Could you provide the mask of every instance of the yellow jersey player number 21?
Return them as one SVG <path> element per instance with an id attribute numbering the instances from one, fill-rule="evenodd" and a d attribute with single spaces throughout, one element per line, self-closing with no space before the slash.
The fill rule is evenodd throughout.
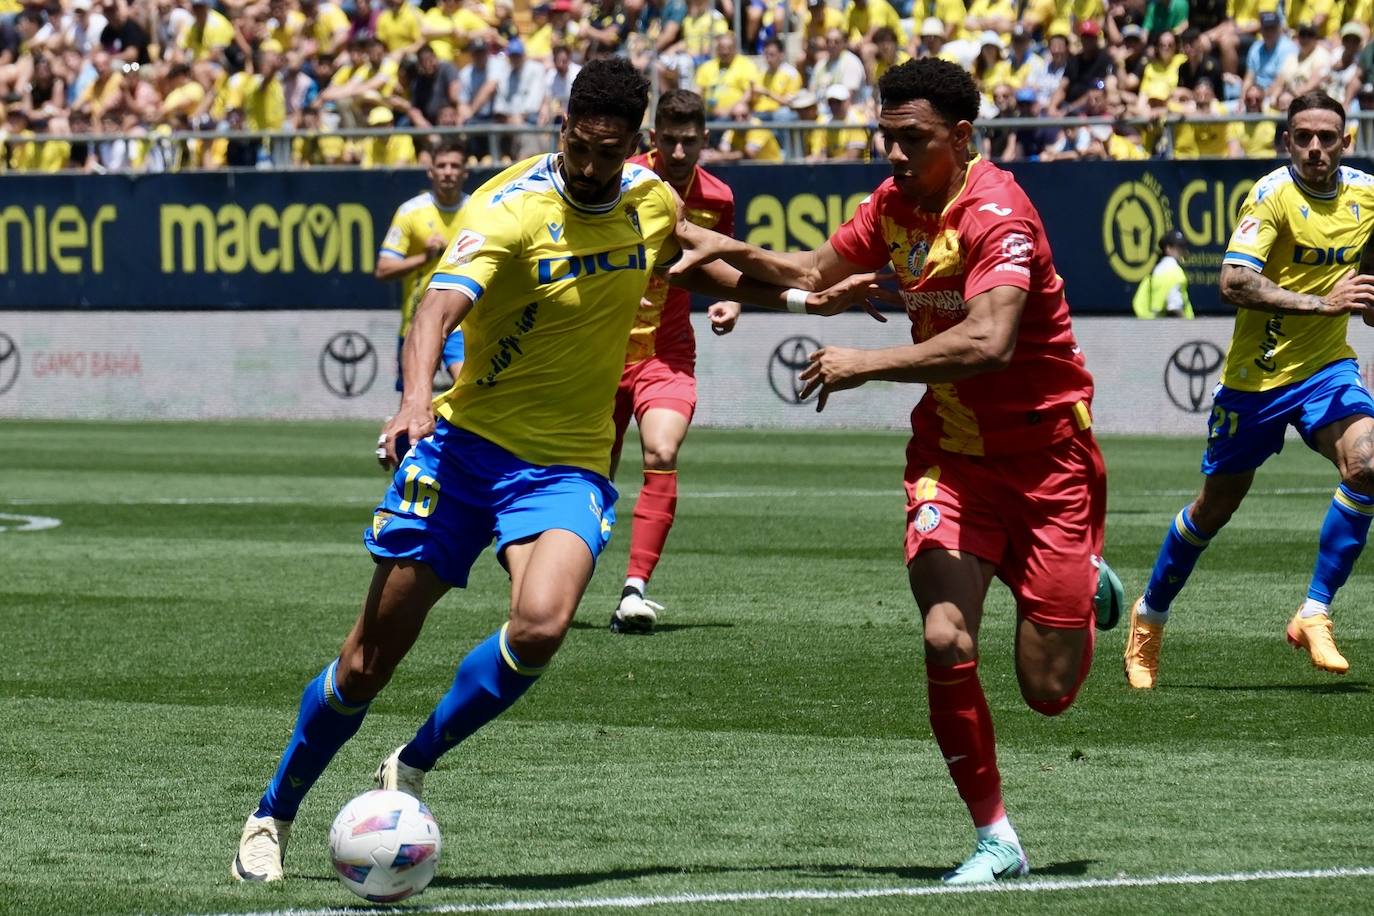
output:
<path id="1" fill-rule="evenodd" d="M 1374 510 L 1374 402 L 1366 388 L 1347 336 L 1349 314 L 1357 313 L 1369 323 L 1374 302 L 1374 279 L 1353 270 L 1374 225 L 1374 176 L 1340 164 L 1349 143 L 1343 105 L 1319 91 L 1300 96 L 1289 106 L 1285 139 L 1291 162 L 1257 181 L 1243 206 L 1223 261 L 1220 283 L 1223 297 L 1238 307 L 1232 340 L 1209 418 L 1201 492 L 1172 520 L 1144 594 L 1133 606 L 1124 662 L 1128 684 L 1146 690 L 1157 685 L 1163 634 L 1171 607 L 1209 542 L 1230 519 L 1251 487 L 1257 469 L 1283 447 L 1287 427 L 1294 427 L 1308 446 L 1332 462 L 1341 477 L 1320 532 L 1317 558 L 1306 596 L 1287 624 L 1285 638 L 1319 669 L 1343 675 L 1350 666 L 1334 643 L 1330 606 L 1365 544 Z"/>

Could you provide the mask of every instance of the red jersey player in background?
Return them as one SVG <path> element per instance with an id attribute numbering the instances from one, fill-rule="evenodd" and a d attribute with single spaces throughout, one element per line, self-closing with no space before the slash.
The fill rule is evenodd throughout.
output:
<path id="1" fill-rule="evenodd" d="M 972 817 L 977 836 L 974 854 L 944 878 L 952 884 L 982 883 L 1027 874 L 1028 862 L 1003 805 L 991 715 L 978 676 L 978 637 L 986 591 L 995 576 L 1008 584 L 1017 604 L 1016 669 L 1022 696 L 1031 708 L 1050 717 L 1069 708 L 1090 669 L 1095 627 L 1110 628 L 1120 619 L 1121 584 L 1102 560 L 1106 489 L 1102 458 L 1091 432 L 1092 379 L 1074 339 L 1063 289 L 1040 218 L 1010 173 L 972 155 L 970 144 L 980 96 L 972 78 L 956 64 L 925 58 L 891 68 L 880 80 L 879 129 L 893 173 L 822 248 L 808 253 L 778 254 L 736 242 L 689 234 L 689 250 L 674 271 L 719 256 L 749 276 L 794 288 L 785 297 L 794 311 L 804 309 L 809 294 L 848 275 L 892 265 L 912 327 L 912 344 L 870 351 L 826 346 L 810 356 L 804 393 L 819 391 L 818 410 L 837 392 L 874 380 L 923 383 L 929 387 L 912 414 L 913 437 L 907 449 L 905 550 L 911 589 L 922 614 L 931 727 L 953 780 Z"/>
<path id="2" fill-rule="evenodd" d="M 691 324 L 689 293 L 681 287 L 669 287 L 664 277 L 653 277 L 632 329 L 615 409 L 616 438 L 612 454 L 612 477 L 617 469 L 625 432 L 632 415 L 636 419 L 641 441 L 644 481 L 634 507 L 626 581 L 620 601 L 610 620 L 613 633 L 646 633 L 654 628 L 661 605 L 645 599 L 645 588 L 659 560 L 674 519 L 677 499 L 677 455 L 686 435 L 696 405 L 695 340 Z M 651 168 L 674 188 L 683 200 L 683 214 L 691 223 L 732 236 L 735 203 L 729 186 L 696 165 L 707 141 L 704 101 L 694 92 L 673 89 L 662 96 L 656 109 L 651 151 L 629 161 Z M 741 309 L 737 302 L 717 302 L 707 311 L 715 334 L 732 331 Z"/>

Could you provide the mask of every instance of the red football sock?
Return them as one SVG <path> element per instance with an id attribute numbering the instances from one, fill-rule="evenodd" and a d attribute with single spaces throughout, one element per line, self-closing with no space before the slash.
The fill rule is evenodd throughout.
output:
<path id="1" fill-rule="evenodd" d="M 927 663 L 928 691 L 931 727 L 961 797 L 970 811 L 975 827 L 987 826 L 1004 815 L 991 715 L 977 673 L 977 660 L 946 667 Z"/>
<path id="2" fill-rule="evenodd" d="M 643 486 L 634 507 L 627 577 L 648 580 L 656 567 L 675 517 L 677 498 L 677 471 L 645 470 Z"/>

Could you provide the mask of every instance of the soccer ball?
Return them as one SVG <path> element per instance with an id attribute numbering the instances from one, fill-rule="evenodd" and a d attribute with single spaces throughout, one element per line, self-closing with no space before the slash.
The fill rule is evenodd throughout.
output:
<path id="1" fill-rule="evenodd" d="M 345 805 L 334 820 L 330 834 L 331 861 L 344 886 L 359 896 L 373 902 L 390 903 L 421 893 L 433 878 L 439 861 L 442 843 L 438 825 L 427 807 L 417 799 L 399 791 L 373 790 L 356 797 Z"/>

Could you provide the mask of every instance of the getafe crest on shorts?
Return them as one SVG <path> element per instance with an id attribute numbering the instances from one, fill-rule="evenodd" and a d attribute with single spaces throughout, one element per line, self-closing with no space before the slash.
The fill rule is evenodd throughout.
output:
<path id="1" fill-rule="evenodd" d="M 917 532 L 924 534 L 931 532 L 940 524 L 941 515 L 937 506 L 928 503 L 921 506 L 916 515 L 913 526 Z"/>

